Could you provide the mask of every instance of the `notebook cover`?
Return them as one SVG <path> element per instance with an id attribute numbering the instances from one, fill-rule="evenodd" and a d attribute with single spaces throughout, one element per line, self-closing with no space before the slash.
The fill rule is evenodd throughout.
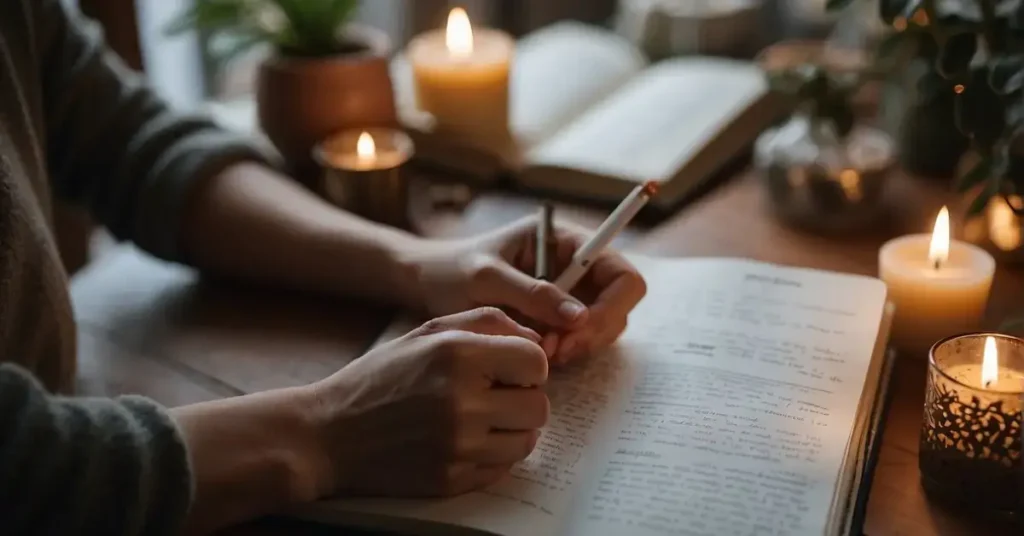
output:
<path id="1" fill-rule="evenodd" d="M 854 491 L 856 495 L 854 502 L 850 527 L 850 536 L 862 536 L 864 532 L 864 527 L 868 502 L 875 472 L 882 447 L 885 426 L 891 400 L 891 380 L 896 358 L 894 352 L 887 351 L 883 370 L 880 376 L 880 385 L 877 398 L 872 408 L 873 414 L 872 422 L 868 431 L 869 436 L 860 488 Z"/>

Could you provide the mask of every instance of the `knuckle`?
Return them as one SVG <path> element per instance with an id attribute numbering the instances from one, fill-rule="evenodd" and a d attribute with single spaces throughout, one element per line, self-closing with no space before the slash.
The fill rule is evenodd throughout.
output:
<path id="1" fill-rule="evenodd" d="M 536 373 L 537 377 L 546 382 L 549 372 L 547 356 L 542 348 L 538 345 L 523 341 L 522 344 L 526 347 L 529 357 L 526 362 L 535 368 L 531 371 Z"/>
<path id="2" fill-rule="evenodd" d="M 498 263 L 489 257 L 482 257 L 473 262 L 472 276 L 472 280 L 479 284 L 487 284 L 501 277 L 501 269 Z"/>
<path id="3" fill-rule="evenodd" d="M 464 358 L 466 351 L 465 337 L 462 332 L 452 331 L 445 331 L 432 335 L 432 348 L 430 352 L 431 361 L 433 365 L 441 366 L 444 370 L 449 371 L 455 368 L 460 360 Z"/>
<path id="4" fill-rule="evenodd" d="M 540 428 L 546 425 L 548 421 L 550 413 L 550 402 L 546 394 L 542 391 L 538 389 L 530 393 L 524 403 L 525 411 L 529 421 L 529 426 L 536 428 Z"/>
<path id="5" fill-rule="evenodd" d="M 449 317 L 440 317 L 431 319 L 421 325 L 419 330 L 422 335 L 426 335 L 444 332 L 450 329 L 449 324 Z"/>
<path id="6" fill-rule="evenodd" d="M 501 309 L 491 306 L 478 308 L 476 314 L 478 321 L 493 326 L 506 324 L 510 319 Z"/>
<path id="7" fill-rule="evenodd" d="M 529 457 L 532 453 L 536 446 L 537 442 L 535 434 L 524 434 L 524 437 L 520 443 L 519 460 L 523 460 Z"/>
<path id="8" fill-rule="evenodd" d="M 553 283 L 538 280 L 532 284 L 529 290 L 530 297 L 534 300 L 541 303 L 548 302 L 548 303 L 557 301 L 561 298 L 561 293 Z"/>

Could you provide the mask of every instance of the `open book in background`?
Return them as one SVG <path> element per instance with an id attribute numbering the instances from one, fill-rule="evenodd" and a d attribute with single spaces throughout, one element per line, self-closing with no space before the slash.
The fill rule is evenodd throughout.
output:
<path id="1" fill-rule="evenodd" d="M 599 203 L 616 204 L 638 184 L 653 179 L 662 182 L 661 192 L 651 206 L 664 213 L 685 201 L 726 165 L 746 152 L 758 135 L 777 118 L 782 108 L 770 95 L 762 71 L 753 63 L 730 59 L 703 57 L 672 59 L 652 65 L 633 44 L 610 31 L 566 21 L 523 37 L 517 48 L 511 79 L 511 134 L 507 147 L 475 147 L 473 142 L 431 134 L 431 117 L 417 110 L 411 70 L 403 56 L 395 57 L 392 70 L 400 116 L 416 140 L 418 163 L 457 173 L 474 183 L 489 184 L 508 178 L 522 189 Z"/>
<path id="2" fill-rule="evenodd" d="M 506 536 L 554 536 L 558 535 L 631 536 L 750 534 L 830 535 L 859 534 L 859 519 L 870 484 L 870 445 L 876 445 L 890 368 L 885 349 L 891 317 L 884 284 L 876 279 L 769 265 L 743 259 L 635 259 L 652 290 L 633 313 L 625 336 L 613 349 L 552 373 L 547 386 L 553 411 L 536 450 L 504 480 L 487 489 L 444 500 L 367 499 L 326 501 L 292 512 L 295 516 L 324 523 L 412 534 L 488 534 Z M 389 332 L 394 336 L 408 331 L 408 325 Z"/>

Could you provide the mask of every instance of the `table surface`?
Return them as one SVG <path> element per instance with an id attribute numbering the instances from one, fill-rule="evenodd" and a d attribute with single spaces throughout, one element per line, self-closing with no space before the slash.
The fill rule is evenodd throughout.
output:
<path id="1" fill-rule="evenodd" d="M 108 395 L 139 392 L 172 406 L 310 382 L 327 376 L 365 351 L 394 317 L 395 312 L 362 303 L 352 303 L 203 282 L 189 270 L 152 261 L 130 247 L 123 247 L 94 264 L 73 280 L 73 294 L 80 332 L 80 393 Z M 878 248 L 885 239 L 908 232 L 928 232 L 940 205 L 952 201 L 940 183 L 896 177 L 891 185 L 890 199 L 902 204 L 886 224 L 875 231 L 844 237 L 826 237 L 802 232 L 779 223 L 768 211 L 756 175 L 745 171 L 656 227 L 629 229 L 616 244 L 627 251 L 671 257 L 714 256 L 747 257 L 765 261 L 875 276 Z M 921 492 L 917 463 L 918 437 L 923 404 L 924 360 L 900 355 L 893 377 L 893 396 L 882 449 L 870 495 L 865 532 L 871 536 L 900 535 L 1010 534 L 1020 532 L 1004 524 L 967 521 L 930 505 Z M 416 218 L 422 233 L 431 236 L 467 235 L 493 228 L 535 211 L 536 201 L 506 193 L 482 193 L 461 213 L 433 213 Z M 993 326 L 1015 310 L 1024 289 L 1024 271 L 1001 266 L 996 276 L 987 320 Z M 319 534 L 312 527 L 259 521 L 224 532 L 233 535 Z M 558 215 L 593 227 L 605 212 L 563 204 Z"/>

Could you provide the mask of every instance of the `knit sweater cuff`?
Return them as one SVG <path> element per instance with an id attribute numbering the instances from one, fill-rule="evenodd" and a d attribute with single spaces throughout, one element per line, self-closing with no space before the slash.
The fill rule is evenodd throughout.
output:
<path id="1" fill-rule="evenodd" d="M 193 488 L 187 449 L 180 433 L 166 412 L 154 402 L 138 397 L 128 397 L 117 400 L 60 398 L 51 396 L 26 372 L 14 365 L 0 365 L 0 515 L 7 534 L 44 534 L 167 535 L 178 534 L 184 524 L 192 498 Z"/>

